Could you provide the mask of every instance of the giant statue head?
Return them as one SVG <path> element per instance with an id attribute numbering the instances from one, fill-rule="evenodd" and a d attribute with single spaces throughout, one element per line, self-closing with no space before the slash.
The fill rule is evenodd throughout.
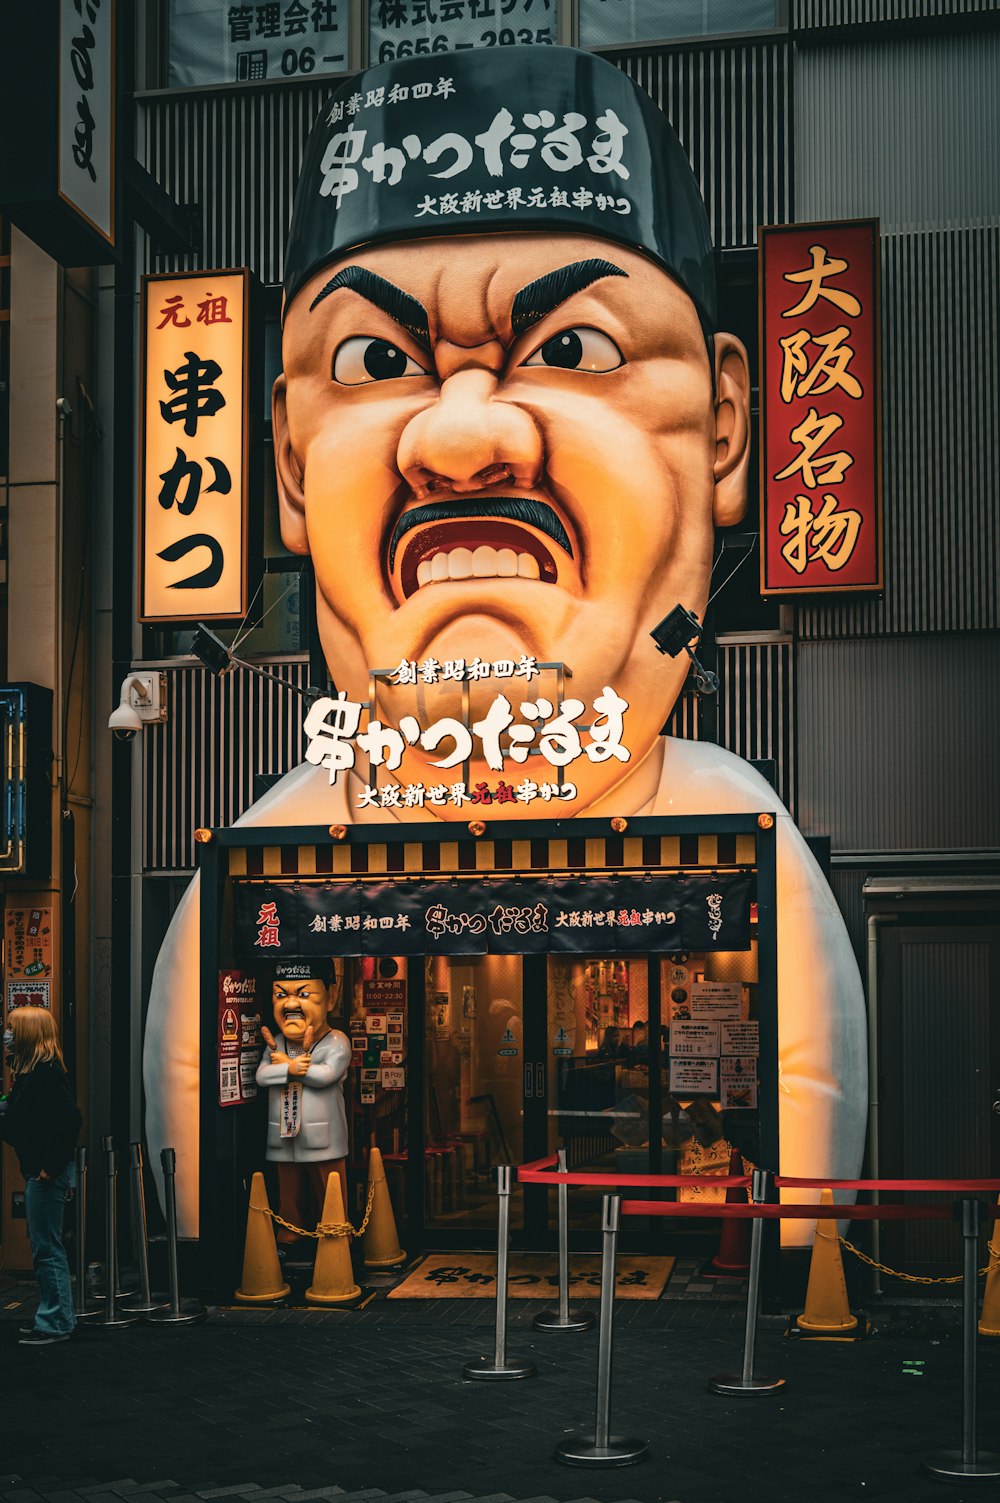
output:
<path id="1" fill-rule="evenodd" d="M 734 524 L 744 513 L 748 464 L 749 375 L 740 341 L 716 328 L 714 270 L 707 221 L 693 173 L 669 124 L 647 96 L 610 63 L 570 49 L 542 47 L 469 52 L 373 68 L 333 97 L 308 141 L 286 258 L 282 374 L 274 390 L 274 438 L 284 542 L 314 564 L 319 632 L 334 682 L 354 700 L 368 702 L 370 670 L 432 659 L 564 663 L 572 675 L 566 690 L 589 707 L 608 685 L 627 702 L 625 740 L 631 758 L 582 759 L 572 771 L 578 795 L 570 812 L 634 812 L 652 796 L 659 769 L 656 741 L 682 686 L 688 659 L 660 656 L 649 632 L 676 603 L 704 615 L 716 527 Z M 393 687 L 387 718 L 427 715 L 420 682 Z M 435 698 L 433 713 L 483 713 L 498 685 L 473 685 L 465 706 Z M 408 749 L 399 778 L 437 781 L 427 751 Z"/>

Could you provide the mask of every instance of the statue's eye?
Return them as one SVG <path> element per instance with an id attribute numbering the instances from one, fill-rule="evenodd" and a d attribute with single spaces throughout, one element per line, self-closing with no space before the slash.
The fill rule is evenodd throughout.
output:
<path id="1" fill-rule="evenodd" d="M 340 384 L 355 385 L 407 376 L 423 375 L 427 372 L 400 348 L 382 338 L 357 335 L 344 341 L 333 356 L 332 378 Z"/>
<path id="2" fill-rule="evenodd" d="M 595 373 L 611 371 L 625 364 L 624 359 L 616 344 L 607 335 L 593 328 L 575 327 L 558 333 L 546 340 L 524 364 L 529 367 L 545 366 L 569 370 L 577 370 Z"/>

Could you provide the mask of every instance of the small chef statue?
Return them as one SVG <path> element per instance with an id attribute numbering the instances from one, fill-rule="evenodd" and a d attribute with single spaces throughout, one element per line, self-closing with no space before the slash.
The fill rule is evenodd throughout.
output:
<path id="1" fill-rule="evenodd" d="M 273 973 L 272 1002 L 277 1038 L 266 1028 L 261 1030 L 266 1046 L 256 1073 L 257 1085 L 269 1088 L 267 1158 L 278 1165 L 279 1213 L 284 1220 L 311 1231 L 321 1216 L 328 1176 L 336 1171 L 341 1177 L 345 1209 L 347 1205 L 346 1162 L 348 1135 L 342 1084 L 351 1064 L 352 1047 L 344 1033 L 330 1028 L 328 1016 L 332 1001 L 329 970 L 320 962 L 280 962 Z M 279 1224 L 276 1241 L 287 1247 L 303 1239 Z"/>

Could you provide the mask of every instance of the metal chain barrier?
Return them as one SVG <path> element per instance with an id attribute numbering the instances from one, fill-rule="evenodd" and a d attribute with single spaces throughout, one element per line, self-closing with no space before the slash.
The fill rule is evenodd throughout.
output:
<path id="1" fill-rule="evenodd" d="M 356 1239 L 362 1237 L 367 1228 L 373 1207 L 375 1192 L 375 1184 L 370 1182 L 364 1216 L 359 1227 L 355 1228 L 350 1221 L 335 1223 L 318 1223 L 314 1231 L 299 1227 L 289 1222 L 268 1207 L 260 1208 L 272 1221 L 299 1236 L 317 1239 L 324 1237 L 351 1237 Z"/>
<path id="2" fill-rule="evenodd" d="M 898 1271 L 873 1259 L 851 1243 L 846 1237 L 838 1236 L 839 1243 L 862 1262 L 876 1270 L 893 1278 L 917 1285 L 952 1285 L 964 1283 L 964 1275 L 946 1276 L 919 1276 Z M 985 1277 L 995 1268 L 1000 1267 L 1000 1252 L 990 1247 L 990 1262 L 978 1271 L 978 1277 Z M 817 1236 L 826 1236 L 817 1226 Z"/>

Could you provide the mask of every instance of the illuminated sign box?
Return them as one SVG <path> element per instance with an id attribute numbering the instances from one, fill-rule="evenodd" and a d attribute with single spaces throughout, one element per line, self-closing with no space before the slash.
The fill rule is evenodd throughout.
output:
<path id="1" fill-rule="evenodd" d="M 97 265 L 114 261 L 119 192 L 116 168 L 116 67 L 115 44 L 116 0 L 32 0 L 31 4 L 5 6 L 2 50 L 0 54 L 0 125 L 6 148 L 0 156 L 0 205 L 13 223 L 63 266 Z"/>
<path id="2" fill-rule="evenodd" d="M 767 227 L 760 230 L 761 593 L 814 595 L 883 589 L 880 414 L 880 355 L 879 231 L 876 219 L 845 223 Z"/>
<path id="3" fill-rule="evenodd" d="M 138 619 L 152 623 L 242 619 L 247 612 L 261 553 L 260 499 L 260 320 L 255 314 L 258 285 L 246 269 L 146 276 L 142 284 L 141 429 Z"/>
<path id="4" fill-rule="evenodd" d="M 51 830 L 52 691 L 26 682 L 0 686 L 0 745 L 2 776 L 0 783 L 0 873 L 43 880 L 51 876 Z"/>

